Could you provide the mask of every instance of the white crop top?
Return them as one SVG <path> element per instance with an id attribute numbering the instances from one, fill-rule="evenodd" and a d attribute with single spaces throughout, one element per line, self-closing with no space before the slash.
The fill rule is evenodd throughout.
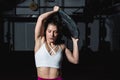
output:
<path id="1" fill-rule="evenodd" d="M 55 53 L 57 54 L 51 55 L 50 54 L 47 50 L 45 44 L 45 42 L 41 47 L 35 54 L 35 63 L 36 67 L 49 67 L 60 68 L 61 67 L 62 53 L 62 49 L 59 47 L 58 51 Z"/>

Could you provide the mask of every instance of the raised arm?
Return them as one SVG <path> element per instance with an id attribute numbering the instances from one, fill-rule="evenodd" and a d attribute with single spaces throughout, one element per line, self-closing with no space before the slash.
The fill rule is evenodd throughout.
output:
<path id="1" fill-rule="evenodd" d="M 48 16 L 58 11 L 59 9 L 59 7 L 58 6 L 54 6 L 53 10 L 42 14 L 38 17 L 37 22 L 35 28 L 35 40 L 39 38 L 41 35 L 41 37 L 44 36 L 44 29 L 43 25 L 44 27 L 44 22 L 47 18 Z"/>
<path id="2" fill-rule="evenodd" d="M 79 54 L 78 43 L 78 39 L 72 38 L 73 44 L 73 52 L 72 52 L 67 48 L 65 48 L 65 53 L 67 57 L 68 61 L 69 61 L 74 64 L 78 64 L 79 60 Z"/>

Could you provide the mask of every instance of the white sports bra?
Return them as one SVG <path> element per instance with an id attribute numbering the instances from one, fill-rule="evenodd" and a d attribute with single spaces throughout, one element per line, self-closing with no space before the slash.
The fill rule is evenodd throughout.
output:
<path id="1" fill-rule="evenodd" d="M 62 54 L 62 50 L 60 46 L 58 50 L 56 53 L 57 54 L 51 55 L 50 54 L 47 50 L 45 44 L 45 42 L 35 54 L 35 61 L 36 67 L 49 67 L 60 68 L 61 66 Z"/>

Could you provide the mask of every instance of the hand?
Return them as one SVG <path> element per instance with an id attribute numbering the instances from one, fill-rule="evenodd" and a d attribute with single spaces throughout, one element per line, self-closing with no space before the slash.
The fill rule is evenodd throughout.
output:
<path id="1" fill-rule="evenodd" d="M 59 6 L 54 6 L 53 11 L 57 11 L 55 12 L 59 11 Z"/>
<path id="2" fill-rule="evenodd" d="M 71 37 L 73 42 L 78 42 L 79 39 L 77 38 Z"/>

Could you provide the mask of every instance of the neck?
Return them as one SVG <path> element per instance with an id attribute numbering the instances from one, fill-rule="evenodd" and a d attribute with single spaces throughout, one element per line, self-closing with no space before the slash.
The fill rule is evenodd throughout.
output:
<path id="1" fill-rule="evenodd" d="M 55 44 L 56 43 L 52 42 L 47 41 L 46 43 L 51 46 L 54 46 Z"/>

